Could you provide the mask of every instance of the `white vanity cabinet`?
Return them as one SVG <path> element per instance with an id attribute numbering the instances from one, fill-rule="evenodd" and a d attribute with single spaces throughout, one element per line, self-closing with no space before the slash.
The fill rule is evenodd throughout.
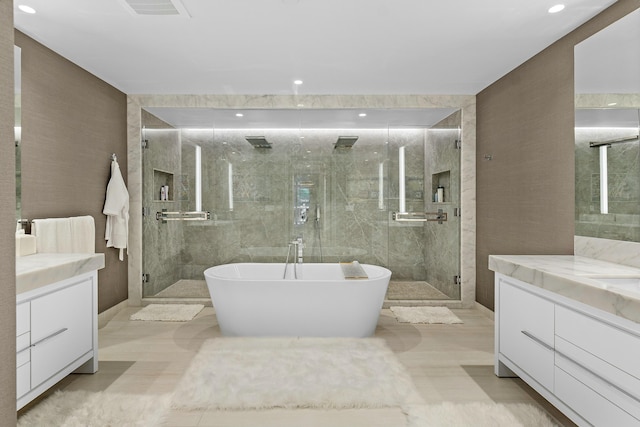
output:
<path id="1" fill-rule="evenodd" d="M 517 375 L 579 425 L 610 426 L 640 426 L 640 324 L 630 321 L 510 277 L 496 273 L 495 286 L 496 294 L 496 352 L 495 371 L 497 376 L 510 376 Z"/>
<path id="2" fill-rule="evenodd" d="M 97 272 L 93 271 L 22 293 L 17 295 L 17 339 L 16 343 L 17 359 L 17 409 L 21 408 L 40 394 L 72 372 L 91 373 L 96 372 L 98 367 L 97 342 Z"/>

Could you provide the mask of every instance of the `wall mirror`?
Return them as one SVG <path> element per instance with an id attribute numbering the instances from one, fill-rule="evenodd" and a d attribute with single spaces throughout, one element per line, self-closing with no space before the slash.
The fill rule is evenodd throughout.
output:
<path id="1" fill-rule="evenodd" d="M 575 46 L 575 168 L 576 172 L 575 193 L 575 234 L 581 236 L 640 242 L 640 143 L 638 139 L 640 127 L 640 8 Z"/>
<path id="2" fill-rule="evenodd" d="M 21 141 L 21 49 L 14 45 L 14 76 L 15 120 L 14 124 L 15 144 L 16 195 L 16 219 L 21 219 L 21 147 L 20 149 Z"/>

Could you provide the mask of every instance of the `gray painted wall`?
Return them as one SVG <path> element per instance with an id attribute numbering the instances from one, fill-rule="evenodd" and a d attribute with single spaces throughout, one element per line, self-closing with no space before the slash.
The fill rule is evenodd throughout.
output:
<path id="1" fill-rule="evenodd" d="M 16 365 L 15 352 L 16 348 L 15 271 L 14 255 L 15 251 L 15 153 L 13 137 L 14 115 L 13 48 L 14 44 L 13 25 L 13 2 L 8 0 L 0 0 L 0 197 L 3 201 L 0 205 L 0 361 L 0 412 L 0 426 L 16 426 Z"/>

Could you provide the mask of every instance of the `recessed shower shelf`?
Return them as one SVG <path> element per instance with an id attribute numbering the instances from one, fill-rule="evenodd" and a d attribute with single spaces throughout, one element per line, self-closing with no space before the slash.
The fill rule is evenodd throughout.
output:
<path id="1" fill-rule="evenodd" d="M 175 185 L 173 173 L 157 169 L 153 169 L 153 185 L 156 193 L 154 197 L 154 201 L 165 202 L 171 202 L 175 200 L 174 193 L 174 189 Z"/>

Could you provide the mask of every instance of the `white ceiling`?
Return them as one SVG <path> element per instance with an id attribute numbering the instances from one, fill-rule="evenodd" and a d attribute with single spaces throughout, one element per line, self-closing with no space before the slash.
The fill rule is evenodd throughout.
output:
<path id="1" fill-rule="evenodd" d="M 127 94 L 387 94 L 475 94 L 610 5 L 614 0 L 233 0 L 181 0 L 190 17 L 134 15 L 121 0 L 15 0 L 14 20 L 16 28 Z M 561 1 L 567 8 L 558 14 L 546 13 L 549 6 Z M 28 4 L 38 11 L 31 16 L 17 9 L 17 4 Z M 303 79 L 304 85 L 294 86 L 293 79 Z"/>
<path id="2" fill-rule="evenodd" d="M 574 50 L 575 72 L 575 87 L 576 93 L 584 94 L 591 93 L 640 93 L 640 8 L 610 25 L 577 45 Z"/>

